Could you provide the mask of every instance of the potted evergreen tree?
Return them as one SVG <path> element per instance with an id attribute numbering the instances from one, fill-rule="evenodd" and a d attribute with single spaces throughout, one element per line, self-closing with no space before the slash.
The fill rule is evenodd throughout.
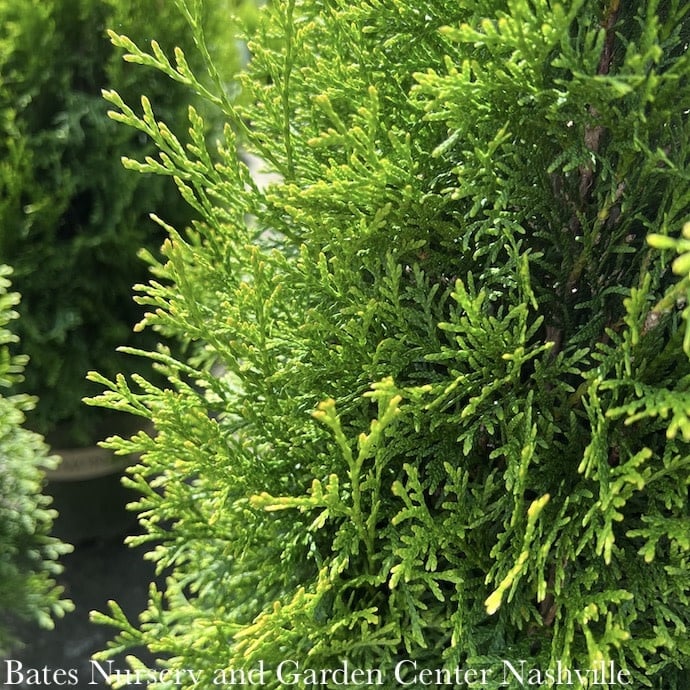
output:
<path id="1" fill-rule="evenodd" d="M 131 96 L 144 92 L 170 123 L 184 122 L 194 95 L 164 77 L 121 62 L 106 36 L 106 26 L 116 26 L 138 39 L 152 32 L 159 34 L 162 49 L 192 48 L 185 17 L 170 3 L 109 0 L 0 0 L 0 112 L 0 156 L 4 163 L 0 176 L 0 260 L 14 266 L 16 287 L 23 296 L 22 315 L 18 329 L 31 363 L 16 391 L 38 396 L 39 403 L 27 415 L 27 426 L 44 436 L 63 461 L 50 475 L 52 480 L 71 484 L 55 488 L 61 492 L 79 492 L 81 499 L 65 498 L 61 506 L 80 505 L 74 528 L 103 529 L 84 515 L 101 513 L 106 526 L 114 514 L 104 507 L 109 497 L 116 507 L 122 503 L 119 486 L 107 478 L 122 467 L 95 443 L 115 432 L 128 433 L 138 428 L 124 414 L 86 407 L 81 400 L 98 390 L 85 379 L 87 371 L 97 368 L 111 375 L 134 372 L 144 364 L 115 351 L 120 344 L 154 349 L 163 334 L 132 331 L 143 314 L 131 298 L 131 286 L 148 279 L 148 266 L 137 253 L 157 255 L 165 233 L 148 217 L 153 211 L 176 225 L 185 226 L 193 216 L 168 179 L 136 175 L 121 168 L 121 156 L 145 156 L 154 151 L 150 141 L 107 120 L 101 88 L 115 88 Z M 200 5 L 198 18 L 207 29 L 207 50 L 226 77 L 228 91 L 241 58 L 227 11 L 241 3 L 215 0 Z M 219 119 L 209 111 L 204 136 L 213 137 L 219 134 Z M 197 69 L 204 59 L 190 50 Z"/>
<path id="2" fill-rule="evenodd" d="M 184 122 L 193 96 L 161 76 L 148 75 L 118 59 L 105 33 L 106 26 L 116 26 L 138 38 L 154 31 L 165 48 L 192 46 L 184 17 L 169 3 L 89 0 L 7 1 L 0 2 L 3 49 L 1 60 L 3 128 L 0 144 L 5 166 L 0 223 L 0 258 L 14 266 L 16 287 L 23 296 L 20 332 L 32 365 L 26 373 L 25 390 L 41 399 L 28 421 L 58 447 L 91 445 L 111 429 L 102 420 L 103 412 L 85 407 L 80 400 L 95 389 L 85 379 L 86 371 L 97 367 L 112 374 L 136 370 L 130 359 L 114 351 L 123 344 L 153 347 L 160 336 L 149 333 L 135 335 L 131 331 L 142 315 L 131 299 L 131 286 L 148 278 L 147 264 L 136 256 L 141 248 L 156 255 L 164 235 L 148 217 L 152 211 L 183 227 L 192 216 L 168 180 L 134 175 L 122 169 L 120 156 L 145 156 L 153 151 L 149 141 L 108 121 L 100 93 L 102 88 L 115 88 L 131 95 L 144 91 L 171 123 Z M 229 81 L 240 63 L 230 21 L 220 21 L 232 5 L 222 0 L 205 3 L 200 20 L 208 29 L 208 47 Z M 206 136 L 217 135 L 218 120 L 208 116 Z"/>
<path id="3" fill-rule="evenodd" d="M 189 140 L 109 90 L 112 115 L 156 141 L 161 155 L 127 165 L 172 177 L 200 217 L 193 233 L 169 226 L 157 280 L 142 289 L 145 323 L 196 342 L 205 356 L 192 361 L 150 353 L 167 374 L 168 384 L 91 375 L 107 389 L 97 403 L 151 419 L 159 433 L 112 442 L 119 451 L 144 453 L 127 480 L 141 495 L 136 507 L 156 565 L 169 576 L 137 626 L 116 608 L 93 617 L 119 629 L 109 654 L 140 642 L 157 654 L 160 669 L 191 669 L 208 684 L 254 683 L 263 687 L 480 685 L 487 688 L 555 685 L 685 689 L 690 665 L 688 337 L 688 262 L 679 230 L 689 221 L 690 12 L 684 2 L 585 0 L 564 4 L 537 0 L 314 3 L 283 0 L 264 7 L 243 85 L 243 106 L 235 106 L 177 58 L 113 35 L 129 59 L 153 66 L 218 104 L 229 122 L 219 164 L 210 163 L 202 115 L 192 110 Z M 238 141 L 282 180 L 266 189 L 256 185 L 237 154 Z"/>

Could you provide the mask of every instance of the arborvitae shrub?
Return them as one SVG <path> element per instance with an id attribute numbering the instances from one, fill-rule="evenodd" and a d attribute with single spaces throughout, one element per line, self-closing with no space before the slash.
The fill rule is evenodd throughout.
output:
<path id="1" fill-rule="evenodd" d="M 215 91 L 206 95 L 224 111 L 228 124 L 215 166 L 204 146 L 204 121 L 191 110 L 189 135 L 174 137 L 154 115 L 108 92 L 114 118 L 135 127 L 159 144 L 160 157 L 128 165 L 172 177 L 200 218 L 190 229 L 170 227 L 156 279 L 141 289 L 147 326 L 168 329 L 198 344 L 199 355 L 190 363 L 151 353 L 168 377 L 168 387 L 93 376 L 109 388 L 100 402 L 153 420 L 159 434 L 115 442 L 120 451 L 144 451 L 128 482 L 142 493 L 137 508 L 153 560 L 169 577 L 136 627 L 117 610 L 95 617 L 121 628 L 113 650 L 144 642 L 166 667 L 198 669 L 210 684 L 216 669 L 267 668 L 266 687 L 282 686 L 275 669 L 286 658 L 313 669 L 382 669 L 384 687 L 400 687 L 393 668 L 405 658 L 429 669 L 487 669 L 486 687 L 519 687 L 519 678 L 505 674 L 504 660 L 543 670 L 524 684 L 550 686 L 544 669 L 590 669 L 611 663 L 634 688 L 685 689 L 690 666 L 689 361 L 683 346 L 689 279 L 686 257 L 670 267 L 681 228 L 690 218 L 690 12 L 687 3 L 518 0 L 465 2 L 386 0 L 320 3 L 290 0 L 265 7 L 242 84 L 244 107 Z M 114 36 L 132 56 L 203 92 L 182 59 L 156 55 Z M 257 154 L 282 181 L 262 189 L 242 161 L 244 150 Z M 312 687 L 305 675 L 295 686 Z"/>
<path id="2" fill-rule="evenodd" d="M 57 458 L 48 456 L 46 446 L 42 438 L 24 427 L 24 414 L 35 402 L 26 395 L 7 396 L 7 388 L 21 377 L 27 359 L 13 352 L 17 338 L 7 325 L 17 316 L 18 293 L 9 293 L 8 266 L 0 266 L 0 655 L 8 652 L 11 644 L 17 642 L 15 625 L 22 621 L 35 621 L 46 627 L 52 627 L 53 617 L 62 615 L 71 609 L 71 603 L 63 598 L 63 589 L 55 583 L 55 576 L 62 571 L 58 558 L 72 549 L 51 535 L 55 512 L 49 508 L 50 499 L 42 493 L 45 469 L 55 466 Z"/>
<path id="3" fill-rule="evenodd" d="M 61 446 L 89 444 L 105 436 L 100 421 L 104 411 L 88 410 L 80 400 L 98 389 L 85 381 L 87 371 L 96 367 L 111 376 L 120 371 L 130 372 L 142 365 L 114 352 L 121 343 L 154 348 L 157 338 L 147 334 L 132 335 L 132 327 L 142 316 L 131 298 L 132 285 L 147 278 L 146 267 L 136 257 L 141 246 L 156 254 L 164 235 L 147 216 L 153 210 L 164 212 L 174 222 L 185 226 L 192 216 L 169 180 L 152 176 L 137 176 L 121 168 L 120 156 L 145 156 L 155 151 L 150 141 L 109 121 L 100 90 L 115 87 L 128 98 L 145 91 L 160 114 L 172 124 L 186 122 L 187 107 L 195 96 L 156 72 L 147 73 L 122 61 L 105 34 L 110 25 L 137 38 L 155 33 L 164 47 L 193 47 L 184 19 L 171 3 L 148 0 L 0 0 L 0 238 L 0 260 L 14 266 L 16 287 L 23 297 L 19 334 L 32 363 L 21 391 L 40 397 L 36 409 L 29 414 L 30 426 Z M 240 62 L 228 9 L 242 3 L 229 0 L 206 1 L 200 19 L 209 29 L 210 51 L 231 77 Z M 217 116 L 205 121 L 209 132 L 222 127 Z M 204 65 L 199 55 L 190 51 L 192 65 Z"/>

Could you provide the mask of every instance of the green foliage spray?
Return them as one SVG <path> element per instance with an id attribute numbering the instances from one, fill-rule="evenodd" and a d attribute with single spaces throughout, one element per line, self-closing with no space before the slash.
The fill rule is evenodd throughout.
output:
<path id="1" fill-rule="evenodd" d="M 163 351 L 148 354 L 168 376 L 168 386 L 91 375 L 108 388 L 97 402 L 153 420 L 158 434 L 113 442 L 120 451 L 143 451 L 127 482 L 142 493 L 137 508 L 152 558 L 167 579 L 161 591 L 152 586 L 149 607 L 137 627 L 116 608 L 95 617 L 120 629 L 111 653 L 143 642 L 165 667 L 198 669 L 208 681 L 265 665 L 264 688 L 291 685 L 275 671 L 287 659 L 306 669 L 380 669 L 381 687 L 425 687 L 420 670 L 484 669 L 486 688 L 555 685 L 553 670 L 625 669 L 610 685 L 683 690 L 690 667 L 690 521 L 688 501 L 690 423 L 687 240 L 675 240 L 690 217 L 690 5 L 680 1 L 441 0 L 282 0 L 262 8 L 239 103 L 232 100 L 219 73 L 194 76 L 180 51 L 167 55 L 154 42 L 149 52 L 114 34 L 127 59 L 157 68 L 222 108 L 228 123 L 216 163 L 206 148 L 202 116 L 190 109 L 188 134 L 176 133 L 157 119 L 146 98 L 138 110 L 110 91 L 111 117 L 142 131 L 158 144 L 159 156 L 126 163 L 133 169 L 170 176 L 199 217 L 190 229 L 168 227 L 164 259 L 138 299 L 149 310 L 141 326 L 163 329 L 193 343 L 194 356 L 179 362 Z M 249 151 L 280 179 L 266 187 L 255 182 L 245 162 Z M 192 2 L 181 1 L 199 50 L 207 52 Z M 294 687 L 344 687 L 333 677 L 302 677 Z M 574 676 L 570 687 L 592 687 L 592 676 Z"/>
<path id="2" fill-rule="evenodd" d="M 44 470 L 55 468 L 59 458 L 48 456 L 48 450 L 42 438 L 25 427 L 25 414 L 36 402 L 27 395 L 8 395 L 8 388 L 21 379 L 28 358 L 13 352 L 18 338 L 10 327 L 18 315 L 15 308 L 19 301 L 19 294 L 10 291 L 10 267 L 0 264 L 0 656 L 7 654 L 17 643 L 16 624 L 30 622 L 52 629 L 55 617 L 60 617 L 73 609 L 73 603 L 64 597 L 63 587 L 57 584 L 56 577 L 63 571 L 58 559 L 73 548 L 51 535 L 56 512 L 50 508 L 51 498 L 44 494 Z"/>

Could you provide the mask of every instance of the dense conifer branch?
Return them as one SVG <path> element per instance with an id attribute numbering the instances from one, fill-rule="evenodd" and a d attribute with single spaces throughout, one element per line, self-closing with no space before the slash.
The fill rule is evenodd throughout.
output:
<path id="1" fill-rule="evenodd" d="M 682 41 L 686 15 L 677 2 L 660 16 L 654 2 L 632 8 L 619 3 L 582 0 L 566 6 L 544 0 L 458 3 L 385 1 L 328 4 L 299 0 L 266 5 L 243 87 L 253 129 L 247 144 L 273 142 L 273 169 L 283 177 L 264 192 L 247 181 L 227 145 L 222 166 L 210 171 L 200 148 L 171 147 L 160 125 L 144 123 L 169 156 L 163 170 L 184 181 L 181 190 L 204 216 L 187 235 L 172 231 L 158 283 L 144 288 L 148 324 L 180 333 L 200 349 L 190 364 L 157 357 L 168 373 L 170 388 L 137 394 L 125 380 L 115 380 L 101 402 L 148 410 L 159 431 L 131 478 L 142 494 L 139 508 L 161 566 L 174 569 L 165 593 L 153 594 L 145 628 L 129 625 L 117 610 L 99 618 L 123 629 L 119 644 L 154 641 L 152 630 L 166 631 L 166 653 L 207 670 L 266 662 L 275 670 L 287 650 L 302 664 L 326 669 L 344 658 L 360 667 L 386 669 L 383 687 L 401 686 L 392 670 L 401 658 L 436 669 L 485 668 L 491 690 L 501 688 L 501 658 L 531 659 L 539 668 L 588 668 L 599 661 L 629 670 L 635 685 L 684 690 L 689 609 L 687 473 L 690 436 L 686 390 L 690 364 L 682 349 L 678 301 L 687 292 L 687 274 L 674 286 L 667 271 L 675 230 L 687 220 L 689 146 L 667 147 L 688 137 L 688 123 L 677 115 L 678 75 L 690 66 Z M 122 120 L 141 127 L 142 119 L 120 106 Z M 650 250 L 644 239 L 652 230 L 662 239 Z"/>

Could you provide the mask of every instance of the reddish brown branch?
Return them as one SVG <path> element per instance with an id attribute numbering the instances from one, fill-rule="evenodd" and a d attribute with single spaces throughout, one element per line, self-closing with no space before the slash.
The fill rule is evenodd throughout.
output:
<path id="1" fill-rule="evenodd" d="M 550 627 L 553 623 L 557 614 L 558 606 L 555 600 L 555 596 L 554 592 L 556 575 L 556 565 L 552 564 L 549 573 L 547 584 L 546 595 L 539 606 L 539 610 L 544 626 Z M 565 561 L 562 566 L 565 567 Z"/>
<path id="2" fill-rule="evenodd" d="M 606 12 L 602 26 L 606 33 L 604 42 L 596 74 L 603 76 L 608 75 L 612 64 L 615 42 L 615 33 L 614 29 L 620 9 L 620 0 L 612 0 Z M 594 154 L 598 153 L 604 132 L 603 125 L 590 125 L 585 126 L 584 139 L 585 146 Z M 580 201 L 584 207 L 589 198 L 589 193 L 593 183 L 593 165 L 580 166 Z M 597 119 L 600 113 L 590 105 L 589 113 L 593 121 Z"/>

